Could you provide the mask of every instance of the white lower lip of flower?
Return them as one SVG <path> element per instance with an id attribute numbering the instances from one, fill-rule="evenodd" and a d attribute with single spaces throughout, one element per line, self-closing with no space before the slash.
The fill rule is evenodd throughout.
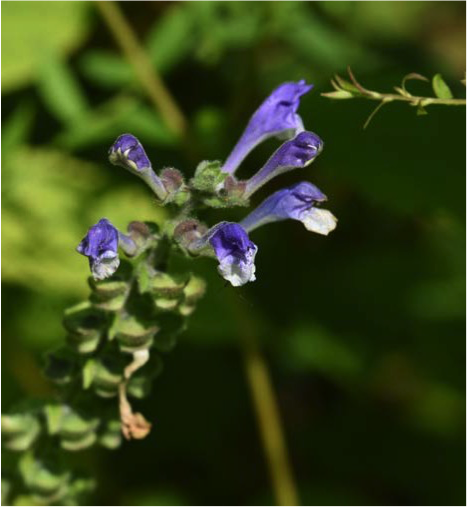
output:
<path id="1" fill-rule="evenodd" d="M 218 267 L 218 271 L 224 279 L 230 282 L 232 286 L 237 287 L 256 280 L 255 273 L 256 268 L 254 263 L 254 259 L 258 248 L 254 249 L 250 249 L 246 256 L 246 261 L 233 258 L 233 256 L 228 256 L 221 261 Z"/>
<path id="2" fill-rule="evenodd" d="M 99 260 L 94 262 L 91 269 L 94 280 L 102 280 L 107 278 L 113 275 L 119 266 L 120 262 L 118 255 L 112 253 L 114 252 L 109 252 L 105 257 L 101 257 Z M 112 257 L 108 254 L 113 254 Z"/>
<path id="3" fill-rule="evenodd" d="M 330 211 L 318 208 L 311 208 L 300 215 L 300 220 L 305 226 L 307 230 L 323 235 L 327 235 L 336 228 L 337 220 L 334 216 Z"/>

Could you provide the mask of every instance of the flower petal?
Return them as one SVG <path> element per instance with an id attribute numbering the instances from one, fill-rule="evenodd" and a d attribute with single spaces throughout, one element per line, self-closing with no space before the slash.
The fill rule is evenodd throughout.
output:
<path id="1" fill-rule="evenodd" d="M 318 234 L 327 235 L 336 228 L 337 220 L 335 216 L 329 211 L 324 209 L 316 208 L 311 208 L 301 214 L 300 220 L 305 226 L 307 230 L 318 233 Z"/>
<path id="2" fill-rule="evenodd" d="M 241 137 L 222 167 L 223 171 L 233 174 L 245 157 L 260 143 L 270 137 L 276 137 L 280 139 L 290 139 L 303 130 L 303 123 L 300 117 L 296 112 L 299 106 L 301 96 L 307 93 L 314 85 L 307 85 L 305 81 L 284 83 L 274 90 L 271 94 L 254 113 Z"/>

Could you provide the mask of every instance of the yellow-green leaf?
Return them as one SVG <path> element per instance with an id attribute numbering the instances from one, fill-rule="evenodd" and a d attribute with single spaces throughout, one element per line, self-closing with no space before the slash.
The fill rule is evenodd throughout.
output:
<path id="1" fill-rule="evenodd" d="M 452 99 L 453 95 L 449 87 L 445 82 L 440 74 L 436 74 L 433 78 L 432 84 L 434 92 L 438 98 L 443 99 Z"/>

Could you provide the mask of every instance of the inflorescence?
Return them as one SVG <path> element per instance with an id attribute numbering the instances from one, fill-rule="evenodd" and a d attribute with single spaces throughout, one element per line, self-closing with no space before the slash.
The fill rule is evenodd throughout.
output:
<path id="1" fill-rule="evenodd" d="M 172 230 L 164 231 L 187 254 L 193 256 L 201 255 L 214 256 L 219 262 L 218 270 L 222 277 L 234 286 L 240 286 L 255 280 L 255 258 L 258 248 L 249 238 L 248 233 L 269 222 L 284 220 L 288 218 L 301 221 L 309 231 L 326 235 L 334 229 L 337 221 L 331 212 L 320 208 L 326 197 L 317 187 L 308 182 L 302 182 L 275 192 L 239 223 L 220 222 L 209 229 L 188 214 L 198 207 L 216 207 L 247 206 L 250 197 L 261 187 L 273 178 L 285 172 L 306 167 L 312 163 L 323 149 L 323 142 L 317 134 L 304 130 L 303 121 L 297 113 L 301 96 L 311 90 L 312 86 L 303 81 L 285 83 L 276 88 L 254 113 L 239 140 L 223 164 L 219 162 L 203 161 L 198 166 L 194 176 L 188 183 L 178 170 L 170 168 L 157 175 L 142 145 L 134 135 L 122 134 L 109 149 L 109 159 L 112 164 L 121 166 L 145 181 L 153 191 L 161 205 L 174 204 L 180 208 L 179 219 L 175 218 Z M 89 258 L 93 279 L 100 280 L 111 276 L 119 267 L 118 246 L 129 256 L 137 255 L 139 248 L 130 237 L 117 230 L 107 219 L 102 219 L 91 228 L 76 250 Z M 261 142 L 272 137 L 285 141 L 256 173 L 247 180 L 238 180 L 234 174 L 246 156 Z"/>

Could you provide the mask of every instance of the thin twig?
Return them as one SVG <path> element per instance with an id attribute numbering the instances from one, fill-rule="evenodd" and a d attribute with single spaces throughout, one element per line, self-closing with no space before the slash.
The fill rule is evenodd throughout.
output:
<path id="1" fill-rule="evenodd" d="M 146 52 L 138 40 L 134 31 L 125 18 L 116 2 L 112 1 L 97 1 L 96 4 L 101 14 L 129 62 L 133 67 L 138 78 L 146 92 L 165 122 L 169 129 L 179 136 L 183 136 L 186 130 L 187 123 L 183 114 L 155 69 Z"/>
<path id="2" fill-rule="evenodd" d="M 429 105 L 444 105 L 459 106 L 466 105 L 466 99 L 446 98 L 416 96 L 409 93 L 403 88 L 403 94 L 385 93 L 378 92 L 364 88 L 356 79 L 350 67 L 347 69 L 351 82 L 358 91 L 358 93 L 352 93 L 341 84 L 346 82 L 337 75 L 335 80 L 331 80 L 332 85 L 336 91 L 347 90 L 348 96 L 343 98 L 362 98 L 370 100 L 382 101 L 385 103 L 396 101 L 406 102 L 415 107 L 425 107 Z M 405 84 L 405 80 L 417 76 L 417 80 L 424 77 L 417 74 L 410 74 L 403 79 L 403 87 Z M 334 95 L 337 92 L 321 93 L 322 96 L 332 98 L 339 98 Z"/>
<path id="3" fill-rule="evenodd" d="M 377 106 L 372 112 L 367 119 L 363 126 L 363 129 L 366 129 L 370 123 L 373 118 L 376 114 L 387 102 L 383 100 Z"/>

